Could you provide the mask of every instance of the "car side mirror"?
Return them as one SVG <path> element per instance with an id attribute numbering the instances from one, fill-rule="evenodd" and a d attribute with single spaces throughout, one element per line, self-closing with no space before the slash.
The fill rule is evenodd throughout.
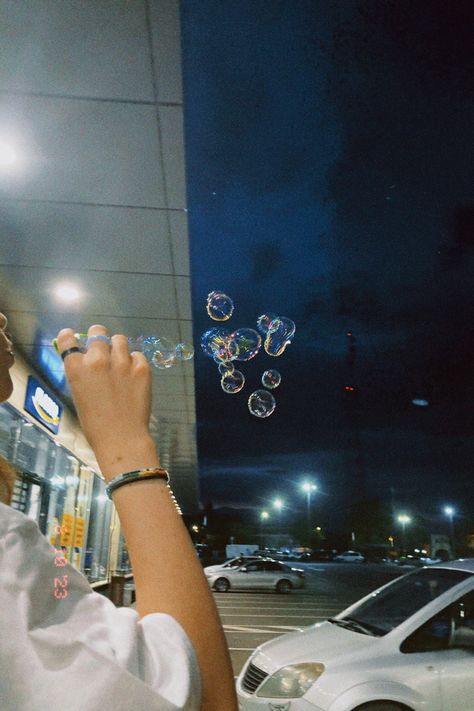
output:
<path id="1" fill-rule="evenodd" d="M 240 573 L 241 572 L 247 573 L 248 571 L 249 570 L 245 567 L 241 567 L 240 569 Z"/>

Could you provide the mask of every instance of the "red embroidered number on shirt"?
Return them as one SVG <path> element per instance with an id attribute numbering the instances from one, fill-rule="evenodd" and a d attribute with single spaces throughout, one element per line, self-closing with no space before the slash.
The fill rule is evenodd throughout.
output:
<path id="1" fill-rule="evenodd" d="M 64 599 L 68 594 L 67 588 L 68 576 L 66 575 L 62 575 L 63 581 L 58 578 L 54 579 L 55 590 L 54 591 L 54 596 L 58 599 Z M 63 590 L 57 589 L 56 590 L 57 586 L 63 587 Z"/>

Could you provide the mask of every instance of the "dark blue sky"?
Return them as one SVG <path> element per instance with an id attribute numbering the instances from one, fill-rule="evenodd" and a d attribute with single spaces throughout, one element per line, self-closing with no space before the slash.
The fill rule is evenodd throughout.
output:
<path id="1" fill-rule="evenodd" d="M 256 316 L 267 310 L 292 318 L 297 325 L 294 342 L 280 359 L 261 354 L 242 367 L 249 383 L 239 395 L 228 396 L 221 389 L 214 364 L 200 353 L 196 353 L 198 436 L 202 500 L 239 506 L 261 506 L 275 493 L 298 500 L 295 484 L 309 473 L 321 486 L 320 502 L 340 513 L 354 496 L 388 496 L 392 486 L 397 500 L 409 502 L 420 492 L 427 509 L 447 497 L 462 508 L 474 502 L 472 471 L 474 448 L 472 409 L 474 186 L 474 97 L 473 56 L 469 34 L 471 2 L 454 2 L 286 0 L 188 0 L 182 4 L 186 151 L 195 338 L 212 325 L 204 306 L 210 290 L 221 290 L 233 297 L 237 309 L 228 325 L 255 327 Z M 266 367 L 277 367 L 282 375 L 275 413 L 264 421 L 250 416 L 245 403 Z M 356 336 L 354 384 L 359 395 L 351 403 L 342 388 L 350 381 L 347 330 Z M 418 395 L 430 400 L 429 408 L 415 408 L 409 401 Z"/>

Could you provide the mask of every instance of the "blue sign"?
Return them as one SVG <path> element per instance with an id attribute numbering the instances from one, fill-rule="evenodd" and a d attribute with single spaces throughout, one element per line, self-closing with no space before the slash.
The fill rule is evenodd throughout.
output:
<path id="1" fill-rule="evenodd" d="M 28 379 L 24 409 L 52 432 L 56 434 L 59 429 L 59 423 L 63 408 L 61 404 L 52 393 L 51 393 L 33 377 L 29 375 Z"/>

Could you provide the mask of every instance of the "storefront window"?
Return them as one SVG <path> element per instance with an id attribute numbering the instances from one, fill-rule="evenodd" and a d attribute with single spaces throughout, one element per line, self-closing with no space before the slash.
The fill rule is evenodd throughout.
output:
<path id="1" fill-rule="evenodd" d="M 122 531 L 120 533 L 119 542 L 117 564 L 117 573 L 123 574 L 127 574 L 132 572 L 129 558 L 128 551 L 124 537 Z"/>
<path id="2" fill-rule="evenodd" d="M 69 562 L 88 577 L 91 582 L 107 579 L 109 559 L 109 529 L 112 510 L 112 505 L 105 494 L 105 485 L 102 479 L 68 450 L 40 428 L 25 419 L 9 404 L 0 405 L 0 452 L 16 470 L 17 474 L 11 505 L 36 521 L 41 531 L 53 546 L 62 549 Z M 55 533 L 55 526 L 62 526 L 61 534 Z"/>
<path id="3" fill-rule="evenodd" d="M 85 561 L 86 564 L 85 569 L 91 582 L 105 579 L 107 575 L 109 552 L 109 533 L 112 508 L 111 503 L 105 493 L 105 484 L 101 478 L 95 475 L 93 484 L 92 499 L 90 509 L 90 518 Z"/>

